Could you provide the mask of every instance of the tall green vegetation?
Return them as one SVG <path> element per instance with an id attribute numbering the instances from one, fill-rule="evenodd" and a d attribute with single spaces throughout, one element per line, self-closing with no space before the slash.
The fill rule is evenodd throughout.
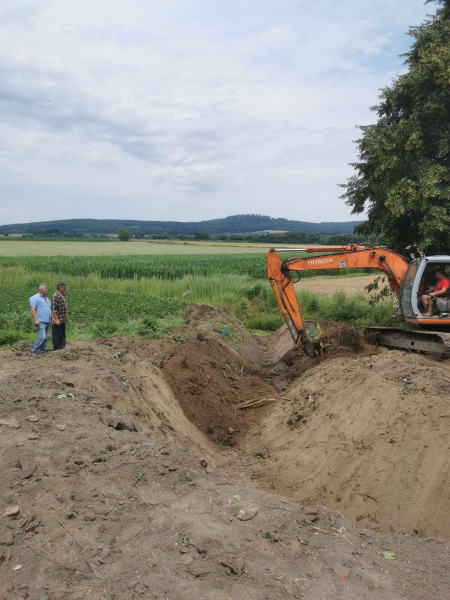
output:
<path id="1" fill-rule="evenodd" d="M 0 267 L 21 267 L 29 273 L 35 273 L 42 272 L 78 276 L 98 275 L 103 278 L 132 279 L 148 278 L 155 277 L 164 280 L 176 280 L 188 275 L 202 276 L 204 277 L 220 275 L 242 275 L 257 279 L 266 279 L 267 273 L 264 252 L 248 254 L 231 254 L 172 255 L 104 256 L 0 257 Z M 301 277 L 310 277 L 318 274 L 323 275 L 339 276 L 371 271 L 366 269 L 364 269 L 307 271 Z M 299 257 L 307 254 L 299 253 Z"/>
<path id="2" fill-rule="evenodd" d="M 373 108 L 379 118 L 375 124 L 360 127 L 364 135 L 357 142 L 359 149 L 359 162 L 355 163 L 356 174 L 349 179 L 343 196 L 356 215 L 367 209 L 369 220 L 355 228 L 356 232 L 368 235 L 383 235 L 388 246 L 407 255 L 413 249 L 429 253 L 448 252 L 450 228 L 450 0 L 427 0 L 439 4 L 437 12 L 421 25 L 410 29 L 409 34 L 414 40 L 411 49 L 404 55 L 408 71 L 396 79 L 392 85 L 382 90 L 379 105 Z"/>
<path id="3" fill-rule="evenodd" d="M 198 273 L 166 278 L 159 276 L 132 278 L 106 277 L 96 272 L 73 274 L 73 261 L 61 261 L 57 256 L 32 265 L 41 269 L 25 269 L 23 265 L 8 266 L 0 264 L 0 302 L 3 309 L 0 313 L 0 344 L 11 344 L 21 340 L 30 341 L 33 337 L 33 325 L 29 312 L 28 299 L 35 291 L 37 282 L 47 282 L 51 291 L 62 277 L 68 285 L 69 315 L 68 333 L 71 340 L 123 335 L 153 337 L 159 337 L 169 332 L 173 326 L 183 324 L 180 311 L 189 304 L 208 304 L 228 311 L 242 320 L 250 330 L 274 331 L 284 323 L 267 279 L 260 279 L 244 274 L 225 273 L 218 271 L 214 274 L 203 275 Z M 363 298 L 347 298 L 339 292 L 333 298 L 300 291 L 298 297 L 305 318 L 324 320 L 342 320 L 363 324 L 390 324 L 391 308 L 387 302 L 373 307 Z M 240 262 L 234 262 L 234 256 L 229 256 L 230 270 Z M 114 257 L 108 257 L 108 262 L 114 261 Z M 159 257 L 172 260 L 174 257 Z"/>

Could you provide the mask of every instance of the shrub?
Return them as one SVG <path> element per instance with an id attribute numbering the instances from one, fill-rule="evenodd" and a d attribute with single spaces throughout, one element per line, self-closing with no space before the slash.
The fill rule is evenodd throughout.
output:
<path id="1" fill-rule="evenodd" d="M 117 324 L 113 322 L 106 323 L 104 322 L 99 322 L 94 325 L 92 329 L 92 333 L 94 338 L 105 338 L 110 337 L 116 333 L 117 329 Z"/>
<path id="2" fill-rule="evenodd" d="M 317 297 L 318 296 L 312 296 L 307 299 L 306 306 L 307 311 L 312 314 L 317 313 L 319 310 L 319 301 Z"/>
<path id="3" fill-rule="evenodd" d="M 140 335 L 146 336 L 151 334 L 157 331 L 159 327 L 157 320 L 153 317 L 149 316 L 143 318 L 141 323 L 136 332 Z"/>
<path id="4" fill-rule="evenodd" d="M 16 343 L 21 340 L 21 334 L 16 331 L 6 330 L 0 330 L 0 346 L 12 345 Z"/>

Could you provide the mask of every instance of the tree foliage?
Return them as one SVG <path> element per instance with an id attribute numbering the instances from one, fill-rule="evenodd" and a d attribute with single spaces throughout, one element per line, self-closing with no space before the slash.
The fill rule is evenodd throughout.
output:
<path id="1" fill-rule="evenodd" d="M 210 236 L 208 232 L 207 231 L 203 231 L 201 232 L 197 232 L 195 235 L 195 240 L 204 241 L 206 241 L 210 239 Z"/>
<path id="2" fill-rule="evenodd" d="M 132 234 L 125 228 L 121 228 L 117 230 L 117 235 L 120 241 L 129 241 L 129 240 L 132 236 Z"/>
<path id="3" fill-rule="evenodd" d="M 409 34 L 414 40 L 411 48 L 404 56 L 408 70 L 382 91 L 379 105 L 373 108 L 379 117 L 375 124 L 360 127 L 364 135 L 357 142 L 359 149 L 359 161 L 352 165 L 357 172 L 342 186 L 347 190 L 342 197 L 353 209 L 353 215 L 367 210 L 369 219 L 356 228 L 355 233 L 383 235 L 388 247 L 407 255 L 412 251 L 421 250 L 429 254 L 449 251 L 450 215 L 450 0 L 428 0 L 439 5 L 436 13 L 419 26 L 410 28 Z"/>

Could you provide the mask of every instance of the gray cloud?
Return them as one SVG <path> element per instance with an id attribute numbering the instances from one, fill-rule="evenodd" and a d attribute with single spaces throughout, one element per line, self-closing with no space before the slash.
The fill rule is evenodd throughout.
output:
<path id="1" fill-rule="evenodd" d="M 355 158 L 356 124 L 369 122 L 373 117 L 367 109 L 376 102 L 377 92 L 403 67 L 396 55 L 408 47 L 407 26 L 420 22 L 426 11 L 420 1 L 399 0 L 333 1 L 280 0 L 276 3 L 258 0 L 212 3 L 207 0 L 173 1 L 120 0 L 66 1 L 4 0 L 0 12 L 0 24 L 4 32 L 0 40 L 0 224 L 20 220 L 54 218 L 53 206 L 57 204 L 59 217 L 113 217 L 194 220 L 248 211 L 308 220 L 346 220 L 350 211 L 340 200 L 337 185 L 351 173 L 347 163 Z"/>

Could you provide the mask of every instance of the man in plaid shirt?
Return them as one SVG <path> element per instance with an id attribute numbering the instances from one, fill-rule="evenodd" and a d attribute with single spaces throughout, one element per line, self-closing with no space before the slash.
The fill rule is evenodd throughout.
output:
<path id="1" fill-rule="evenodd" d="M 64 349 L 66 342 L 66 323 L 68 319 L 67 316 L 67 301 L 65 297 L 66 283 L 60 280 L 57 285 L 57 289 L 53 295 L 51 305 L 53 350 Z"/>

